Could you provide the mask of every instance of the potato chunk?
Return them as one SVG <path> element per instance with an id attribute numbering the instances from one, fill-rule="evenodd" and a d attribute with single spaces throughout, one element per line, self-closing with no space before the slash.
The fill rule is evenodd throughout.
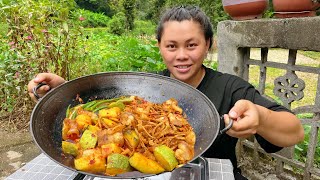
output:
<path id="1" fill-rule="evenodd" d="M 103 109 L 99 111 L 99 117 L 102 118 L 110 118 L 108 119 L 118 118 L 121 112 L 121 109 L 118 107 L 113 107 L 109 109 Z"/>
<path id="2" fill-rule="evenodd" d="M 83 152 L 82 156 L 74 160 L 75 168 L 78 170 L 96 173 L 101 173 L 105 172 L 106 159 L 101 155 L 101 150 L 99 149 L 88 149 Z"/>
<path id="3" fill-rule="evenodd" d="M 86 114 L 81 114 L 76 117 L 76 121 L 78 125 L 78 127 L 79 129 L 83 129 L 87 127 L 87 126 L 92 124 L 92 121 L 90 116 Z"/>
<path id="4" fill-rule="evenodd" d="M 152 174 L 158 174 L 164 172 L 165 170 L 160 164 L 153 160 L 146 157 L 140 153 L 136 153 L 138 152 L 134 153 L 132 157 L 130 157 L 129 161 L 131 166 L 143 173 Z"/>
<path id="5" fill-rule="evenodd" d="M 109 143 L 101 146 L 102 156 L 106 158 L 111 154 L 116 153 L 121 153 L 122 151 L 120 147 L 115 143 Z"/>

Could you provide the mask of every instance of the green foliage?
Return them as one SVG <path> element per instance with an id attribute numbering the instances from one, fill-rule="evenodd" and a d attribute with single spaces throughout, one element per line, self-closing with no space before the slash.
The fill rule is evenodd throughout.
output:
<path id="1" fill-rule="evenodd" d="M 161 12 L 164 11 L 165 7 L 165 4 L 166 0 L 154 0 L 150 2 L 150 7 L 146 9 L 145 8 L 146 14 L 146 18 L 147 20 L 151 20 L 153 23 L 157 24 L 160 18 Z M 139 3 L 141 4 L 145 3 L 143 2 Z"/>
<path id="2" fill-rule="evenodd" d="M 2 39 L 2 48 L 9 48 L 10 50 L 5 49 L 1 51 L 1 55 L 0 64 L 2 68 L 1 75 L 5 79 L 1 79 L 2 84 L 1 89 L 2 95 L 5 99 L 1 99 L 1 109 L 12 110 L 16 103 L 22 103 L 29 99 L 27 92 L 25 88 L 29 81 L 38 72 L 54 72 L 65 78 L 68 76 L 68 64 L 73 62 L 83 56 L 78 45 L 81 40 L 81 29 L 78 24 L 69 20 L 70 16 L 69 12 L 74 9 L 75 4 L 68 0 L 53 1 L 49 0 L 34 1 L 32 0 L 18 0 L 0 8 L 1 16 L 5 19 L 8 29 L 8 31 Z"/>
<path id="3" fill-rule="evenodd" d="M 150 20 L 155 23 L 158 23 L 159 20 L 161 15 L 164 10 L 170 7 L 182 5 L 193 5 L 198 6 L 207 14 L 211 21 L 213 25 L 213 27 L 215 30 L 218 23 L 218 22 L 229 19 L 231 18 L 225 12 L 222 5 L 222 1 L 220 0 L 214 0 L 210 1 L 204 0 L 174 0 L 176 1 L 170 0 L 153 0 L 149 2 L 148 3 L 150 7 L 149 8 L 145 8 L 143 2 L 138 1 L 138 5 L 137 9 L 141 9 L 144 10 L 145 19 Z"/>
<path id="4" fill-rule="evenodd" d="M 144 0 L 136 0 L 136 14 L 135 12 L 136 19 L 143 20 L 151 20 L 151 15 L 152 14 L 148 14 L 152 11 L 150 10 L 156 7 L 153 7 L 154 3 L 153 5 L 153 0 L 146 1 Z M 149 15 L 150 17 L 148 17 Z"/>
<path id="5" fill-rule="evenodd" d="M 111 5 L 110 1 L 102 0 L 75 0 L 75 1 L 80 8 L 88 10 L 94 12 L 98 13 L 102 13 L 110 17 L 114 15 L 115 13 L 114 9 L 112 9 L 112 3 Z"/>
<path id="6" fill-rule="evenodd" d="M 1 39 L 0 50 L 1 51 L 0 56 L 0 78 L 1 76 L 0 85 L 0 103 L 1 101 L 0 111 L 5 111 L 12 112 L 17 99 L 21 99 L 21 95 L 25 94 L 24 89 L 24 82 L 26 81 L 26 77 L 24 77 L 25 73 L 21 73 L 21 69 L 28 69 L 31 67 L 24 61 L 22 61 L 17 58 L 17 54 L 13 52 L 10 48 L 8 44 L 8 42 L 3 39 Z"/>
<path id="7" fill-rule="evenodd" d="M 137 20 L 135 20 L 134 24 L 134 30 L 133 28 L 132 34 L 136 36 L 145 36 L 145 35 L 153 37 L 155 36 L 155 32 L 156 26 L 153 22 L 149 21 Z"/>
<path id="8" fill-rule="evenodd" d="M 126 20 L 126 28 L 130 30 L 133 30 L 134 26 L 134 15 L 135 5 L 136 1 L 134 0 L 124 0 L 123 2 L 123 6 L 125 14 Z"/>
<path id="9" fill-rule="evenodd" d="M 106 29 L 98 28 L 100 29 L 94 28 L 96 29 L 86 29 L 85 33 L 89 38 L 86 44 L 86 50 L 87 57 L 84 59 L 78 61 L 74 66 L 81 66 L 82 68 L 81 72 L 76 72 L 71 69 L 72 78 L 84 75 L 89 74 L 100 72 L 111 71 L 144 71 L 148 72 L 155 71 L 159 71 L 165 68 L 164 64 L 162 63 L 162 59 L 155 41 L 151 41 L 145 38 L 138 38 L 131 36 L 119 36 L 107 33 L 106 34 Z"/>
<path id="10" fill-rule="evenodd" d="M 220 0 L 215 0 L 211 1 L 202 1 L 200 6 L 203 10 L 208 16 L 210 19 L 213 26 L 214 32 L 216 31 L 217 25 L 220 21 L 222 21 L 230 19 L 230 16 L 225 12 L 223 8 L 222 1 Z"/>
<path id="11" fill-rule="evenodd" d="M 268 8 L 267 9 L 264 13 L 262 17 L 265 18 L 272 18 L 274 14 L 273 3 L 272 5 L 272 0 L 269 0 L 268 4 Z"/>
<path id="12" fill-rule="evenodd" d="M 205 66 L 213 69 L 216 70 L 218 69 L 218 62 L 217 61 L 213 61 L 205 60 L 203 63 Z"/>
<path id="13" fill-rule="evenodd" d="M 183 6 L 188 5 L 199 5 L 201 2 L 201 0 L 166 0 L 166 6 L 168 7 L 172 7 L 174 6 L 185 5 Z"/>
<path id="14" fill-rule="evenodd" d="M 87 10 L 82 9 L 78 9 L 72 13 L 75 22 L 76 21 L 81 21 L 80 24 L 82 27 L 107 27 L 108 23 L 111 18 L 105 15 L 103 14 L 105 13 L 97 13 Z"/>
<path id="15" fill-rule="evenodd" d="M 126 20 L 125 14 L 122 12 L 118 12 L 117 14 L 113 16 L 111 20 L 109 21 L 108 26 L 109 27 L 108 32 L 113 33 L 111 34 L 122 35 L 126 30 L 125 23 L 124 23 Z"/>
<path id="16" fill-rule="evenodd" d="M 305 137 L 304 141 L 300 143 L 295 146 L 295 159 L 296 159 L 302 162 L 306 162 L 307 152 L 310 139 L 311 126 L 304 125 Z M 315 151 L 315 157 L 314 164 L 316 168 L 320 168 L 320 136 L 318 136 L 318 139 Z M 318 135 L 320 133 L 319 129 L 318 131 Z"/>

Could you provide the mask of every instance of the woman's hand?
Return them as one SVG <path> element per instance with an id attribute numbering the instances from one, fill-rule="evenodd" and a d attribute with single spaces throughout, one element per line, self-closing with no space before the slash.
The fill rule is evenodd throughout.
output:
<path id="1" fill-rule="evenodd" d="M 295 115 L 289 112 L 283 111 L 276 112 L 268 109 L 260 105 L 254 104 L 250 101 L 246 100 L 240 100 L 235 103 L 233 108 L 229 111 L 228 115 L 224 115 L 226 125 L 229 124 L 229 117 L 235 120 L 232 127 L 227 132 L 227 134 L 233 137 L 242 138 L 246 138 L 254 134 L 259 134 L 268 141 L 273 144 L 282 147 L 288 147 L 296 144 L 304 140 L 304 130 L 300 121 Z"/>
<path id="2" fill-rule="evenodd" d="M 63 83 L 66 82 L 63 78 L 55 74 L 51 73 L 40 73 L 33 79 L 28 83 L 28 93 L 32 100 L 36 102 L 37 100 L 34 94 L 33 93 L 33 88 L 37 86 L 39 83 L 43 83 L 48 84 L 41 87 L 37 90 L 38 95 L 41 97 L 45 95 L 51 88 L 54 88 Z"/>
<path id="3" fill-rule="evenodd" d="M 233 108 L 229 111 L 228 115 L 224 115 L 225 123 L 228 124 L 229 122 L 229 118 L 235 119 L 232 127 L 227 132 L 227 134 L 233 137 L 242 138 L 246 138 L 254 134 L 256 134 L 259 126 L 260 121 L 259 117 L 259 113 L 255 104 L 254 105 L 251 101 L 245 100 L 240 100 L 235 103 L 235 104 Z"/>

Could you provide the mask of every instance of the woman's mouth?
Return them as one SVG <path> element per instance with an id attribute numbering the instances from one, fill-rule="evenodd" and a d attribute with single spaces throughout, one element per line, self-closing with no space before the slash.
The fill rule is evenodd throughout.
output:
<path id="1" fill-rule="evenodd" d="M 174 67 L 176 68 L 178 72 L 183 73 L 185 73 L 189 71 L 191 66 L 192 65 L 178 65 Z"/>

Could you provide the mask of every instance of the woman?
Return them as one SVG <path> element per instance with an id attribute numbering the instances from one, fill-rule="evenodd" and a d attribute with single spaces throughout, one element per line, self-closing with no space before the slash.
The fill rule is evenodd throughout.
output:
<path id="1" fill-rule="evenodd" d="M 234 167 L 234 174 L 236 179 L 246 179 L 240 174 L 240 170 L 237 167 L 237 162 L 235 152 L 235 148 L 238 138 L 246 138 L 254 134 L 262 148 L 267 152 L 271 153 L 279 151 L 284 147 L 291 146 L 303 140 L 304 136 L 304 131 L 298 118 L 287 109 L 262 97 L 254 87 L 247 82 L 240 78 L 235 76 L 218 72 L 204 66 L 203 62 L 212 44 L 213 33 L 212 26 L 207 16 L 198 7 L 175 7 L 165 12 L 160 21 L 157 30 L 157 37 L 159 49 L 167 68 L 161 74 L 165 76 L 169 76 L 189 84 L 204 93 L 214 104 L 220 114 L 224 114 L 225 123 L 221 122 L 222 128 L 229 123 L 229 118 L 235 119 L 234 126 L 225 134 L 219 135 L 212 145 L 203 155 L 204 157 L 230 159 Z M 39 89 L 39 94 L 44 94 L 51 88 L 53 88 L 65 82 L 63 78 L 51 73 L 41 73 L 34 79 L 30 81 L 28 88 L 31 98 L 35 100 L 34 96 L 31 89 L 41 82 L 49 84 Z"/>

